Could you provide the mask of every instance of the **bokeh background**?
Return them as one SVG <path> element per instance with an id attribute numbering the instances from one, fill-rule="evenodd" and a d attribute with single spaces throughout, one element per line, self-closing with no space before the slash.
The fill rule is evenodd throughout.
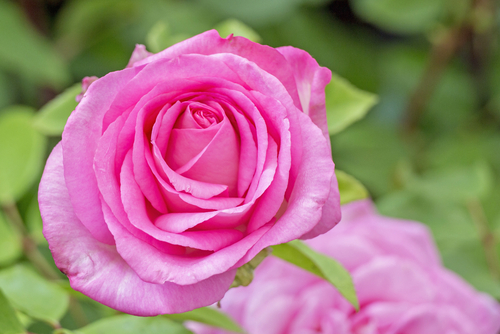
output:
<path id="1" fill-rule="evenodd" d="M 333 156 L 337 167 L 364 183 L 382 214 L 421 221 L 430 227 L 438 245 L 445 266 L 459 274 L 479 290 L 500 298 L 500 69 L 499 35 L 500 15 L 495 0 L 124 0 L 0 0 L 0 204 L 0 284 L 14 264 L 42 256 L 52 262 L 42 231 L 36 198 L 37 187 L 45 160 L 52 147 L 60 140 L 61 115 L 40 116 L 39 110 L 49 101 L 69 87 L 65 94 L 74 95 L 80 88 L 75 85 L 85 76 L 102 76 L 111 71 L 124 68 L 136 43 L 146 44 L 149 50 L 155 52 L 184 39 L 212 28 L 218 28 L 221 34 L 239 31 L 273 47 L 291 45 L 306 50 L 319 62 L 361 89 L 378 95 L 378 103 L 365 118 L 331 138 Z M 70 309 L 61 322 L 66 328 L 76 328 L 114 312 L 71 291 Z M 32 332 L 51 333 L 53 329 L 43 321 L 26 319 Z M 59 108 L 64 111 L 75 106 L 76 102 L 64 100 Z"/>

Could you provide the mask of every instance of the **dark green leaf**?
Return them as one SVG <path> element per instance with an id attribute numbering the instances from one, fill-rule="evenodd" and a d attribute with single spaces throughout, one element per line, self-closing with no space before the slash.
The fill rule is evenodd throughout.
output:
<path id="1" fill-rule="evenodd" d="M 82 92 L 82 87 L 80 83 L 78 83 L 65 90 L 65 91 L 43 106 L 34 118 L 34 126 L 43 134 L 51 136 L 57 136 L 61 135 L 68 118 L 77 105 L 78 104 L 75 99 L 77 95 Z"/>
<path id="2" fill-rule="evenodd" d="M 15 201 L 28 189 L 38 176 L 42 168 L 45 151 L 46 141 L 45 137 L 38 133 L 32 126 L 33 116 L 33 111 L 30 107 L 16 106 L 10 108 L 0 115 L 0 203 L 6 203 Z"/>
<path id="3" fill-rule="evenodd" d="M 69 75 L 65 64 L 52 48 L 48 41 L 36 32 L 13 3 L 6 1 L 0 1 L 0 46 L 0 66 L 10 71 L 16 71 L 28 79 L 40 84 L 49 84 L 55 87 L 60 87 L 69 81 Z"/>
<path id="4" fill-rule="evenodd" d="M 240 21 L 235 19 L 228 19 L 218 24 L 215 28 L 219 33 L 221 37 L 225 38 L 231 34 L 235 36 L 241 36 L 255 42 L 260 43 L 262 39 L 254 30 Z"/>
<path id="5" fill-rule="evenodd" d="M 330 135 L 336 134 L 355 122 L 363 118 L 370 109 L 376 104 L 378 100 L 376 95 L 359 89 L 352 85 L 346 80 L 333 73 L 331 82 L 327 86 L 325 91 L 328 126 Z"/>
<path id="6" fill-rule="evenodd" d="M 12 262 L 18 258 L 22 253 L 22 247 L 21 238 L 12 227 L 4 216 L 0 210 L 0 266 L 4 266 Z"/>
<path id="7" fill-rule="evenodd" d="M 55 284 L 44 279 L 31 269 L 24 265 L 17 265 L 0 271 L 0 286 L 15 308 L 34 318 L 45 321 L 52 324 L 57 324 L 68 308 L 69 301 L 69 297 L 65 291 Z"/>
<path id="8" fill-rule="evenodd" d="M 192 333 L 180 324 L 164 317 L 137 317 L 129 315 L 120 315 L 118 316 L 110 317 L 99 320 L 74 332 L 78 334 L 168 334 L 188 334 Z"/>
<path id="9" fill-rule="evenodd" d="M 348 271 L 338 262 L 332 258 L 317 252 L 312 249 L 304 243 L 298 240 L 295 240 L 288 243 L 272 246 L 273 251 L 273 255 L 304 269 L 326 280 L 336 287 L 339 292 L 353 305 L 356 310 L 359 310 L 359 304 L 351 277 Z"/>
<path id="10" fill-rule="evenodd" d="M 365 187 L 357 180 L 353 177 L 342 171 L 337 169 L 335 172 L 337 178 L 340 195 L 341 204 L 345 204 L 354 201 L 364 199 L 369 197 L 369 194 Z"/>
<path id="11" fill-rule="evenodd" d="M 164 316 L 174 320 L 183 321 L 194 321 L 206 324 L 215 327 L 238 333 L 244 333 L 244 330 L 232 319 L 229 316 L 214 308 L 208 307 L 202 307 L 188 312 L 177 314 L 169 314 Z"/>

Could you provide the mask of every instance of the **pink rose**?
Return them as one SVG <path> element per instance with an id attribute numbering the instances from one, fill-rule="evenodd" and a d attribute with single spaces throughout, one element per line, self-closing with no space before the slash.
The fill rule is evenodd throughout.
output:
<path id="1" fill-rule="evenodd" d="M 254 280 L 250 286 L 231 289 L 221 301 L 222 310 L 230 314 L 251 334 L 311 334 L 315 333 L 356 334 L 496 334 L 500 328 L 500 307 L 491 297 L 477 292 L 457 275 L 442 267 L 430 234 L 422 224 L 390 218 L 378 215 L 369 199 L 342 206 L 343 219 L 340 224 L 331 231 L 308 242 L 310 246 L 323 253 L 338 259 L 350 272 L 354 281 L 361 307 L 359 312 L 355 312 L 352 306 L 328 283 L 309 273 L 273 257 L 268 257 L 256 270 Z M 214 334 L 223 332 L 193 323 L 189 326 L 198 334 Z"/>
<path id="2" fill-rule="evenodd" d="M 239 37 L 220 38 L 216 31 L 208 31 L 153 55 L 141 46 L 137 47 L 127 68 L 107 75 L 93 82 L 87 78 L 88 89 L 67 122 L 61 141 L 54 149 L 47 163 L 39 189 L 39 202 L 44 224 L 44 232 L 57 265 L 68 277 L 73 288 L 104 304 L 124 312 L 143 316 L 187 311 L 219 301 L 232 283 L 237 269 L 266 247 L 299 238 L 309 238 L 328 231 L 340 220 L 339 196 L 330 149 L 326 118 L 324 89 L 332 73 L 321 66 L 306 52 L 290 47 L 274 49 Z"/>

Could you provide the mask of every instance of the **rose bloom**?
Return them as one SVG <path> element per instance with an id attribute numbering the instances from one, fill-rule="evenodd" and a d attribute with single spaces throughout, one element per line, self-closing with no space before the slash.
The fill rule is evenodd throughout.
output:
<path id="1" fill-rule="evenodd" d="M 110 73 L 101 78 L 85 78 L 84 83 L 86 90 L 79 104 L 68 120 L 61 140 L 48 159 L 39 189 L 39 203 L 44 225 L 44 231 L 56 264 L 68 277 L 73 288 L 108 306 L 127 313 L 146 316 L 187 311 L 219 301 L 233 281 L 237 269 L 266 247 L 299 238 L 310 238 L 330 230 L 340 219 L 339 195 L 331 154 L 326 118 L 324 89 L 331 77 L 331 71 L 322 67 L 305 51 L 289 47 L 275 49 L 255 43 L 241 37 L 221 38 L 214 29 L 179 43 L 157 54 L 151 54 L 141 45 L 137 46 L 126 69 Z"/>
<path id="2" fill-rule="evenodd" d="M 360 304 L 360 311 L 356 312 L 350 304 L 327 282 L 301 269 L 272 256 L 267 258 L 256 270 L 254 280 L 250 286 L 231 289 L 221 301 L 222 310 L 234 317 L 249 334 L 311 334 L 315 333 L 336 334 L 497 334 L 500 327 L 500 307 L 491 297 L 477 292 L 461 278 L 442 266 L 432 239 L 426 227 L 418 223 L 390 218 L 378 215 L 369 199 L 351 203 L 342 207 L 342 220 L 339 225 L 329 232 L 307 242 L 314 249 L 339 260 L 351 272 Z M 198 334 L 213 334 L 226 332 L 190 322 L 189 327 Z"/>

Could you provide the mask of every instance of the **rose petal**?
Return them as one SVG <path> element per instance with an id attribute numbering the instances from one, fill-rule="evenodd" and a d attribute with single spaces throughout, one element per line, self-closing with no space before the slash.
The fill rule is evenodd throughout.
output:
<path id="1" fill-rule="evenodd" d="M 286 59 L 291 66 L 297 87 L 302 109 L 322 131 L 325 137 L 329 142 L 329 135 L 326 115 L 325 96 L 325 87 L 330 82 L 332 74 L 330 70 L 324 67 L 320 67 L 314 58 L 305 51 L 290 46 L 277 48 L 277 49 Z"/>
<path id="2" fill-rule="evenodd" d="M 93 159 L 102 130 L 102 120 L 113 99 L 123 88 L 139 71 L 142 67 L 137 67 L 108 74 L 96 81 L 89 87 L 88 94 L 92 94 L 92 99 L 83 99 L 69 118 L 62 135 L 62 139 L 65 179 L 73 206 L 75 214 L 96 239 L 104 243 L 113 244 L 113 238 L 104 221 L 99 198 L 99 193 L 93 167 Z"/>
<path id="3" fill-rule="evenodd" d="M 173 283 L 157 284 L 152 284 L 142 281 L 119 255 L 114 247 L 97 241 L 81 223 L 74 213 L 64 179 L 63 167 L 62 147 L 59 143 L 54 149 L 48 160 L 40 185 L 39 198 L 41 212 L 44 222 L 44 234 L 48 241 L 57 266 L 68 275 L 72 288 L 83 293 L 104 304 L 123 312 L 143 316 L 153 316 L 158 314 L 183 312 L 211 304 L 221 299 L 234 278 L 235 270 L 231 270 L 209 278 L 196 284 L 181 286 Z"/>

